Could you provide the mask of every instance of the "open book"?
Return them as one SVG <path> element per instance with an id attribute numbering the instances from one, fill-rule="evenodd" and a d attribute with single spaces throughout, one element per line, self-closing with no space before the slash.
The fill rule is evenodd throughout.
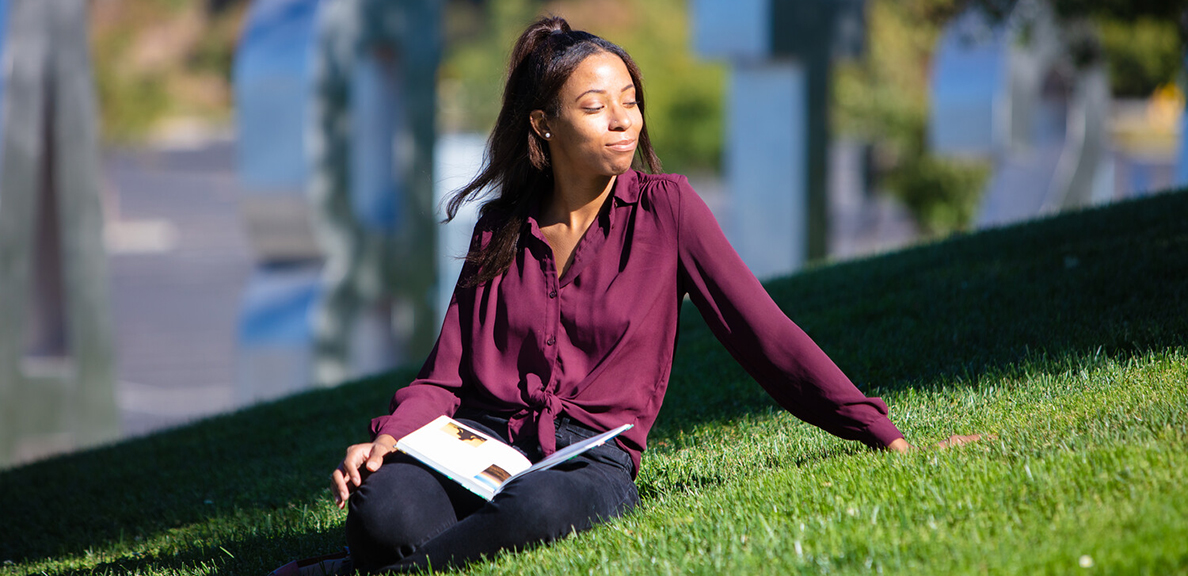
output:
<path id="1" fill-rule="evenodd" d="M 416 458 L 489 501 L 511 480 L 529 473 L 550 468 L 604 443 L 633 426 L 628 424 L 573 444 L 534 464 L 515 449 L 498 439 L 460 423 L 447 416 L 441 417 L 398 440 L 397 449 Z"/>

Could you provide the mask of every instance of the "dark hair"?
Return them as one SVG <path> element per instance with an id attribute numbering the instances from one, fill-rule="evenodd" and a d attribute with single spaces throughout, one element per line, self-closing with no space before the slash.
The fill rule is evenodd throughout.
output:
<path id="1" fill-rule="evenodd" d="M 544 191 L 551 189 L 553 177 L 547 145 L 531 128 L 529 117 L 532 110 L 542 110 L 552 118 L 560 112 L 559 92 L 572 73 L 587 57 L 600 53 L 612 53 L 623 61 L 635 86 L 637 104 L 642 115 L 645 108 L 642 76 L 638 67 L 622 48 L 595 35 L 582 31 L 574 31 L 561 17 L 546 17 L 531 24 L 517 41 L 512 52 L 500 113 L 489 138 L 482 171 L 468 184 L 453 195 L 447 205 L 447 222 L 455 217 L 462 204 L 491 190 L 498 194 L 484 203 L 480 211 L 485 227 L 493 232 L 490 241 L 485 246 L 473 245 L 465 260 L 474 267 L 474 272 L 461 280 L 464 286 L 480 285 L 505 272 L 515 259 L 520 234 L 530 209 Z M 640 132 L 637 149 L 638 157 L 650 172 L 658 172 L 661 164 L 652 147 L 645 123 Z"/>

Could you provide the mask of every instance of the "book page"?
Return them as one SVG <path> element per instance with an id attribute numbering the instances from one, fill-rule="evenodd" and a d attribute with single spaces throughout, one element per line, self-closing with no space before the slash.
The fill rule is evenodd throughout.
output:
<path id="1" fill-rule="evenodd" d="M 446 416 L 442 416 L 425 426 L 402 438 L 397 444 L 397 448 L 427 463 L 465 486 L 465 479 L 470 479 L 495 491 L 507 480 L 530 467 L 531 463 L 518 451 L 499 440 L 464 425 Z"/>
<path id="2" fill-rule="evenodd" d="M 557 451 L 553 454 L 524 470 L 521 474 L 550 468 L 568 460 L 608 441 L 623 432 L 633 427 L 633 424 L 625 424 L 616 428 L 585 440 L 570 445 L 563 449 Z"/>

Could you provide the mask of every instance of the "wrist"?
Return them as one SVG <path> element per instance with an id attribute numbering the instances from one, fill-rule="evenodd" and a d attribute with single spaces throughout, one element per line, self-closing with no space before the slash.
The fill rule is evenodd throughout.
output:
<path id="1" fill-rule="evenodd" d="M 390 451 L 395 451 L 396 449 L 397 440 L 393 436 L 386 434 L 378 434 L 373 442 L 373 444 L 381 445 Z"/>

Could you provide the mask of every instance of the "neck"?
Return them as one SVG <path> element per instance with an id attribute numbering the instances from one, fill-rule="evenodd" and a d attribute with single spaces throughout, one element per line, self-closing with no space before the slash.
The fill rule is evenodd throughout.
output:
<path id="1" fill-rule="evenodd" d="M 552 194 L 546 198 L 542 207 L 542 225 L 558 223 L 574 228 L 584 229 L 596 216 L 606 197 L 613 189 L 617 176 L 601 176 L 586 178 L 565 178 L 554 172 L 554 188 Z"/>

